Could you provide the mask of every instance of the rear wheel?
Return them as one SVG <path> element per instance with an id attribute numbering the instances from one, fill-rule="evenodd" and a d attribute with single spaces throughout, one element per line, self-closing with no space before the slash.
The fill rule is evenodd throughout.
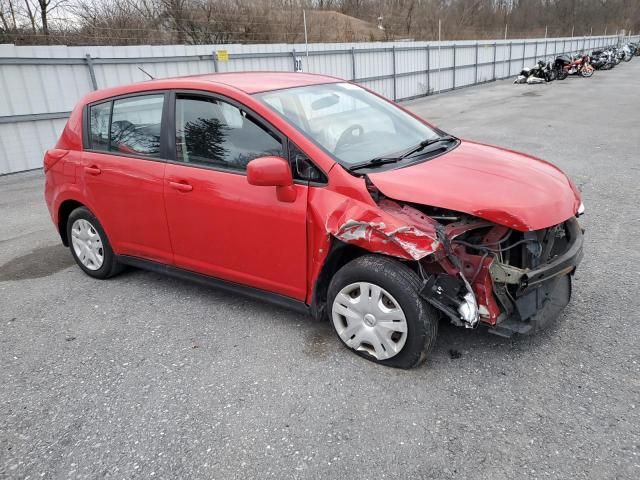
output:
<path id="1" fill-rule="evenodd" d="M 563 80 L 567 78 L 568 74 L 567 70 L 566 70 L 563 69 L 558 72 L 558 77 L 557 75 L 558 80 Z"/>
<path id="2" fill-rule="evenodd" d="M 100 279 L 105 279 L 117 274 L 122 270 L 122 266 L 116 259 L 107 237 L 97 218 L 85 207 L 79 207 L 72 211 L 67 222 L 67 236 L 72 255 L 79 267 L 89 276 Z"/>
<path id="3" fill-rule="evenodd" d="M 328 294 L 329 315 L 338 336 L 345 346 L 359 355 L 378 363 L 398 368 L 411 368 L 421 363 L 433 346 L 437 335 L 438 315 L 433 308 L 419 297 L 420 279 L 410 268 L 398 261 L 384 256 L 367 255 L 353 260 L 338 271 L 330 283 Z"/>

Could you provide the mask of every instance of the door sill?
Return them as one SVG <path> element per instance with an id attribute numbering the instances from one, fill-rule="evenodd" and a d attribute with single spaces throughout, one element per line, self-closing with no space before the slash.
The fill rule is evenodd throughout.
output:
<path id="1" fill-rule="evenodd" d="M 126 265 L 163 274 L 182 279 L 195 282 L 207 286 L 223 290 L 266 302 L 302 313 L 310 314 L 309 306 L 303 302 L 286 296 L 252 287 L 243 285 L 194 272 L 165 264 L 132 256 L 122 255 L 115 256 L 119 262 Z"/>

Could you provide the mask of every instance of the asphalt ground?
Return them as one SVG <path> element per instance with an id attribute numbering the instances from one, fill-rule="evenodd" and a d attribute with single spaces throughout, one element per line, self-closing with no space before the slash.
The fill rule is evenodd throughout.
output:
<path id="1" fill-rule="evenodd" d="M 512 85 L 508 80 L 410 102 L 408 107 L 454 135 L 513 148 L 545 158 L 563 168 L 582 189 L 585 203 L 586 255 L 574 279 L 574 298 L 554 327 L 533 337 L 502 339 L 482 330 L 468 331 L 442 323 L 435 349 L 425 366 L 409 371 L 391 370 L 366 361 L 344 349 L 328 324 L 318 324 L 295 312 L 137 269 L 107 281 L 96 281 L 83 274 L 60 244 L 43 203 L 43 174 L 36 172 L 0 177 L 0 478 L 283 478 L 635 479 L 640 478 L 640 251 L 640 95 L 640 58 L 588 79 L 572 78 L 549 85 Z"/>

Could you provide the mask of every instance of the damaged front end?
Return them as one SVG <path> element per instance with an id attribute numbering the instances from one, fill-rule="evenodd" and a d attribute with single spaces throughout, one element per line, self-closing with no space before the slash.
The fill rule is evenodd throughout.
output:
<path id="1" fill-rule="evenodd" d="M 387 198 L 372 189 L 371 193 L 378 207 L 363 208 L 361 204 L 346 204 L 335 210 L 325 223 L 326 232 L 342 242 L 355 245 L 372 252 L 393 256 L 410 262 L 424 281 L 420 295 L 453 323 L 468 328 L 474 328 L 481 322 L 491 327 L 491 332 L 508 337 L 515 333 L 530 333 L 556 317 L 569 301 L 571 284 L 570 277 L 582 258 L 582 231 L 575 217 L 559 224 L 545 229 L 523 232 L 463 213 L 418 205 L 404 204 Z"/>
<path id="2" fill-rule="evenodd" d="M 419 210 L 408 205 L 402 205 L 390 199 L 377 197 L 377 208 L 365 207 L 360 203 L 345 202 L 330 215 L 325 226 L 326 232 L 341 242 L 355 245 L 368 251 L 396 257 L 404 260 L 416 262 L 418 271 L 424 282 L 422 293 L 423 298 L 432 304 L 451 319 L 455 324 L 474 329 L 479 320 L 479 312 L 475 294 L 472 287 L 461 270 L 456 265 L 456 260 L 451 253 L 451 245 L 443 225 Z"/>
<path id="3" fill-rule="evenodd" d="M 563 223 L 539 230 L 523 232 L 465 215 L 460 215 L 458 220 L 452 221 L 445 226 L 446 237 L 451 247 L 451 257 L 458 268 L 471 285 L 476 297 L 480 319 L 484 323 L 492 327 L 491 332 L 507 337 L 517 333 L 531 333 L 554 319 L 569 302 L 571 291 L 571 277 L 583 256 L 583 233 L 577 219 L 572 217 Z"/>

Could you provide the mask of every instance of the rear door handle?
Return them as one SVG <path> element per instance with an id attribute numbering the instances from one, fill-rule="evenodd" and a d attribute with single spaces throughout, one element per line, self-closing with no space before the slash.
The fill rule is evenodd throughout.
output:
<path id="1" fill-rule="evenodd" d="M 185 192 L 189 192 L 193 190 L 193 186 L 185 182 L 179 182 L 169 181 L 169 185 L 173 188 L 179 191 Z"/>
<path id="2" fill-rule="evenodd" d="M 90 174 L 93 175 L 98 175 L 101 173 L 101 169 L 98 167 L 94 165 L 90 166 L 85 167 L 85 171 Z"/>

